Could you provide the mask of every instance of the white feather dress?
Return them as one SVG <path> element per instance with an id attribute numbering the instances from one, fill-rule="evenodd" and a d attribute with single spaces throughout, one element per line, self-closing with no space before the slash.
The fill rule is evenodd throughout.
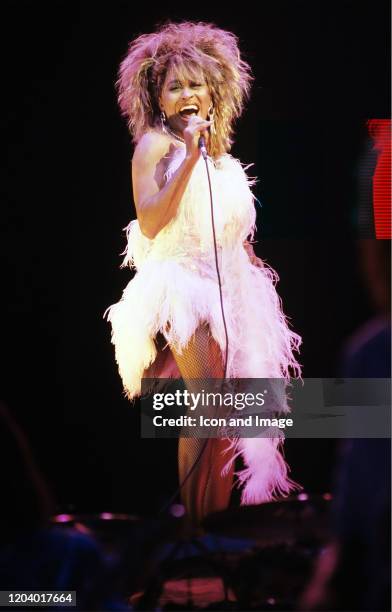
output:
<path id="1" fill-rule="evenodd" d="M 112 342 L 115 347 L 115 355 L 126 396 L 130 399 L 140 396 L 143 373 L 154 368 L 154 377 L 181 377 L 170 351 L 165 351 L 165 359 L 157 359 L 156 337 L 159 331 L 170 345 L 179 350 L 185 347 L 200 324 L 207 321 L 212 335 L 225 355 L 226 346 L 214 252 L 208 180 L 203 160 L 201 156 L 194 168 L 176 215 L 151 241 L 142 234 L 137 220 L 132 220 L 127 229 L 127 246 L 122 267 L 129 265 L 136 270 L 135 276 L 127 285 L 119 302 L 109 307 L 105 313 L 112 326 Z M 278 276 L 269 266 L 259 267 L 252 264 L 244 246 L 246 239 L 254 236 L 256 216 L 254 197 L 250 188 L 253 184 L 239 161 L 227 154 L 215 161 L 208 159 L 213 194 L 215 230 L 218 248 L 218 259 L 229 344 L 227 378 L 289 378 L 290 371 L 299 374 L 299 366 L 293 354 L 300 344 L 300 337 L 289 329 L 275 286 Z M 287 475 L 288 469 L 280 450 L 283 437 L 271 438 L 241 438 L 233 440 L 235 455 L 242 454 L 246 468 L 237 474 L 243 485 L 242 503 L 247 504 L 266 502 L 289 493 L 294 485 Z M 185 147 L 179 145 L 165 175 L 167 181 L 184 159 Z M 288 411 L 287 402 L 282 401 L 282 412 Z"/>

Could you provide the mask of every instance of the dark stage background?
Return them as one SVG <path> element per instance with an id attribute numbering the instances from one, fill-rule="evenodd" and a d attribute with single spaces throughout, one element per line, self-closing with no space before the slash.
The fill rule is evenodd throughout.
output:
<path id="1" fill-rule="evenodd" d="M 345 340 L 375 312 L 361 271 L 356 220 L 359 195 L 359 162 L 366 148 L 365 119 L 389 117 L 390 65 L 389 2 L 378 0 L 371 2 L 272 1 L 221 8 L 213 4 L 197 7 L 163 3 L 158 9 L 146 4 L 112 0 L 101 4 L 90 2 L 3 2 L 0 9 L 2 20 L 3 94 L 8 106 L 2 118 L 8 150 L 3 169 L 2 288 L 2 396 L 27 431 L 41 467 L 54 490 L 61 510 L 95 511 L 106 510 L 153 514 L 176 485 L 176 441 L 140 440 L 138 406 L 125 401 L 114 361 L 109 325 L 101 318 L 107 306 L 118 300 L 132 273 L 119 269 L 125 244 L 123 229 L 134 215 L 130 179 L 131 141 L 117 107 L 114 86 L 118 65 L 125 53 L 128 41 L 166 19 L 211 21 L 238 34 L 244 55 L 253 67 L 256 80 L 246 112 L 238 124 L 233 155 L 254 166 L 251 173 L 259 177 L 257 196 L 262 204 L 258 217 L 257 252 L 280 273 L 279 292 L 295 329 L 303 336 L 302 360 L 305 377 L 327 377 L 339 375 L 339 356 Z M 289 440 L 285 449 L 295 477 L 312 493 L 330 489 L 335 455 L 335 440 Z"/>

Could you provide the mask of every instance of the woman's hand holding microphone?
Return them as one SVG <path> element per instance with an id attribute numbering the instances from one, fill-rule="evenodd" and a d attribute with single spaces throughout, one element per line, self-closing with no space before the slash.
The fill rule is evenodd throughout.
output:
<path id="1" fill-rule="evenodd" d="M 200 158 L 201 150 L 199 146 L 199 140 L 202 135 L 204 139 L 206 147 L 208 146 L 209 136 L 208 128 L 210 127 L 212 121 L 205 120 L 195 115 L 190 117 L 188 125 L 183 131 L 183 135 L 186 146 L 186 158 L 196 161 Z"/>

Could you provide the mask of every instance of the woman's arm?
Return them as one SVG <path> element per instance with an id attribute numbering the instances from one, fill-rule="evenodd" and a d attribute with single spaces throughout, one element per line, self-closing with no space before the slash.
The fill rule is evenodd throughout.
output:
<path id="1" fill-rule="evenodd" d="M 200 151 L 198 147 L 198 140 L 201 132 L 207 128 L 210 122 L 201 120 L 190 123 L 184 131 L 184 136 L 186 147 L 186 153 L 185 158 L 166 184 L 161 188 L 160 167 L 163 159 L 174 145 L 169 142 L 166 136 L 152 132 L 146 133 L 139 142 L 135 150 L 132 162 L 132 172 L 133 192 L 137 215 L 142 233 L 152 240 L 169 222 L 175 215 L 190 178 L 193 169 L 200 156 Z"/>
<path id="2" fill-rule="evenodd" d="M 169 152 L 171 144 L 166 137 L 152 133 L 146 133 L 137 145 L 132 161 L 132 177 L 134 201 L 141 231 L 148 239 L 153 239 L 164 226 L 174 217 L 189 180 L 196 161 L 186 157 L 168 182 L 160 189 L 163 172 L 161 168 L 163 160 Z"/>

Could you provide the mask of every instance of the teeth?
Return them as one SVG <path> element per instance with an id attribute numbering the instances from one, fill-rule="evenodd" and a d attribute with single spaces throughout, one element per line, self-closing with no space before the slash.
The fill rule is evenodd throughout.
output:
<path id="1" fill-rule="evenodd" d="M 198 112 L 198 107 L 195 105 L 187 105 L 189 106 L 185 106 L 181 108 L 181 112 L 185 110 L 195 110 L 193 111 Z"/>

